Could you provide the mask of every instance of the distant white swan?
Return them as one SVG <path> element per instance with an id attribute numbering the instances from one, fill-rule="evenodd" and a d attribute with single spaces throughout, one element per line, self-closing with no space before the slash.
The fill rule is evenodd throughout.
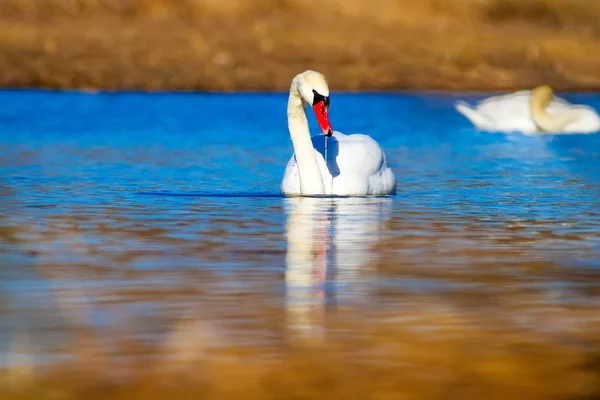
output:
<path id="1" fill-rule="evenodd" d="M 282 193 L 286 195 L 344 195 L 348 196 L 375 195 L 387 195 L 396 193 L 396 182 L 394 174 L 389 167 L 384 153 L 376 141 L 369 136 L 360 134 L 346 135 L 332 130 L 328 117 L 329 97 L 329 88 L 324 76 L 320 73 L 309 70 L 298 75 L 293 79 L 290 90 L 287 110 L 288 126 L 294 149 L 294 153 L 286 167 L 281 186 Z M 305 108 L 308 103 L 312 106 L 323 134 L 311 138 Z M 327 136 L 327 152 L 324 151 Z"/>
<path id="2" fill-rule="evenodd" d="M 552 89 L 547 85 L 536 87 L 533 91 L 519 91 L 511 94 L 491 97 L 480 102 L 477 106 L 473 107 L 462 101 L 458 101 L 455 105 L 456 110 L 462 114 L 474 124 L 479 129 L 491 131 L 518 131 L 526 133 L 593 133 L 600 130 L 600 118 L 597 112 L 591 107 L 583 105 L 573 105 L 563 99 L 554 96 Z"/>

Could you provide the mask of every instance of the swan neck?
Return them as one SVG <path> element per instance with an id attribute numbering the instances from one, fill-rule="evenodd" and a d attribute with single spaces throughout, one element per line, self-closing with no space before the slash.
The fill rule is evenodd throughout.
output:
<path id="1" fill-rule="evenodd" d="M 546 109 L 552 100 L 552 95 L 547 95 L 536 92 L 531 95 L 530 104 L 531 117 L 538 129 L 545 132 L 558 132 L 564 130 L 566 126 L 573 122 L 578 117 L 571 111 L 564 111 L 552 115 L 547 112 Z"/>
<path id="2" fill-rule="evenodd" d="M 310 135 L 305 107 L 305 102 L 299 92 L 296 81 L 297 80 L 293 80 L 289 95 L 287 112 L 288 118 L 288 126 L 294 149 L 294 153 L 298 169 L 300 184 L 300 189 L 302 194 L 318 195 L 325 194 L 324 189 L 324 183 Z"/>

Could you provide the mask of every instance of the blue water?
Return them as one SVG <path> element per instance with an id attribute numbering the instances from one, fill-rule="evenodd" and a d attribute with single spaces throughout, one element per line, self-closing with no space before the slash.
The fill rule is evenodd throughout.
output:
<path id="1" fill-rule="evenodd" d="M 425 298 L 452 303 L 443 293 L 477 292 L 486 296 L 509 296 L 508 287 L 546 296 L 531 305 L 528 297 L 516 297 L 532 324 L 541 307 L 597 307 L 600 258 L 600 135 L 535 136 L 479 132 L 451 107 L 456 97 L 473 102 L 483 95 L 430 93 L 376 94 L 332 94 L 330 116 L 333 129 L 346 133 L 368 133 L 381 144 L 398 179 L 398 195 L 390 198 L 334 199 L 287 199 L 280 196 L 279 187 L 285 165 L 293 151 L 286 124 L 286 94 L 172 94 L 108 93 L 92 94 L 27 91 L 1 91 L 0 100 L 0 336 L 5 344 L 18 332 L 44 333 L 35 345 L 53 346 L 70 320 L 64 308 L 87 309 L 76 313 L 77 323 L 113 328 L 133 319 L 150 331 L 163 329 L 174 316 L 191 310 L 237 334 L 238 340 L 273 340 L 281 334 L 275 327 L 269 336 L 252 325 L 263 307 L 280 310 L 289 330 L 313 333 L 324 325 L 299 316 L 316 303 L 328 309 L 333 304 L 380 312 L 399 312 Z M 567 100 L 600 108 L 600 94 L 564 95 Z M 482 317 L 489 311 L 473 304 L 455 306 L 480 310 Z M 310 115 L 311 132 L 319 131 L 315 120 Z"/>

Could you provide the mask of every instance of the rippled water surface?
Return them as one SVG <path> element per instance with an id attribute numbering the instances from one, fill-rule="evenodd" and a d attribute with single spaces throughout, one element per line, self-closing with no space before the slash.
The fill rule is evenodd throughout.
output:
<path id="1" fill-rule="evenodd" d="M 156 356 L 154 349 L 167 347 L 170 356 L 178 352 L 169 346 L 195 346 L 193 338 L 202 337 L 202 346 L 261 347 L 261 355 L 277 354 L 292 343 L 314 342 L 339 343 L 385 324 L 441 343 L 435 352 L 443 354 L 443 340 L 510 342 L 518 334 L 527 341 L 565 346 L 579 355 L 597 344 L 600 328 L 600 135 L 533 136 L 477 132 L 452 106 L 457 94 L 333 94 L 330 115 L 334 129 L 346 133 L 368 133 L 381 144 L 398 179 L 398 195 L 384 198 L 284 198 L 279 195 L 279 183 L 292 150 L 286 124 L 286 95 L 93 94 L 0 91 L 0 353 L 3 365 L 26 353 L 48 362 L 70 357 L 73 330 L 92 329 L 108 353 Z M 600 107 L 599 95 L 568 95 L 567 99 Z M 355 352 L 377 359 L 377 352 L 350 346 L 349 357 Z M 418 359 L 417 366 L 440 365 L 439 361 Z M 450 358 L 468 355 L 453 348 Z M 318 131 L 313 115 L 309 117 L 313 133 Z"/>

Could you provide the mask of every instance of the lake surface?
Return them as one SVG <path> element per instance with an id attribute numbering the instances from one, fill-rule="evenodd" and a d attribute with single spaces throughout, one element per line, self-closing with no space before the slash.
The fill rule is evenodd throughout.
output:
<path id="1" fill-rule="evenodd" d="M 346 133 L 368 133 L 381 144 L 398 179 L 398 195 L 384 198 L 283 198 L 278 191 L 284 168 L 293 151 L 286 124 L 286 94 L 90 94 L 29 91 L 1 91 L 0 100 L 0 360 L 4 366 L 33 355 L 37 363 L 59 362 L 72 356 L 72 331 L 93 330 L 108 353 L 153 358 L 153 349 L 166 343 L 189 343 L 173 335 L 173 327 L 191 321 L 191 336 L 204 338 L 202 346 L 261 347 L 261 355 L 277 355 L 285 346 L 306 341 L 342 342 L 386 321 L 437 341 L 461 339 L 473 343 L 485 336 L 501 343 L 516 334 L 543 346 L 568 346 L 569 351 L 583 354 L 596 346 L 600 332 L 600 135 L 533 136 L 479 132 L 451 106 L 458 97 L 472 102 L 484 96 L 430 93 L 376 94 L 332 94 L 330 114 L 333 129 Z M 598 94 L 565 95 L 567 100 L 600 107 Z M 313 115 L 308 115 L 312 132 L 319 132 Z"/>

